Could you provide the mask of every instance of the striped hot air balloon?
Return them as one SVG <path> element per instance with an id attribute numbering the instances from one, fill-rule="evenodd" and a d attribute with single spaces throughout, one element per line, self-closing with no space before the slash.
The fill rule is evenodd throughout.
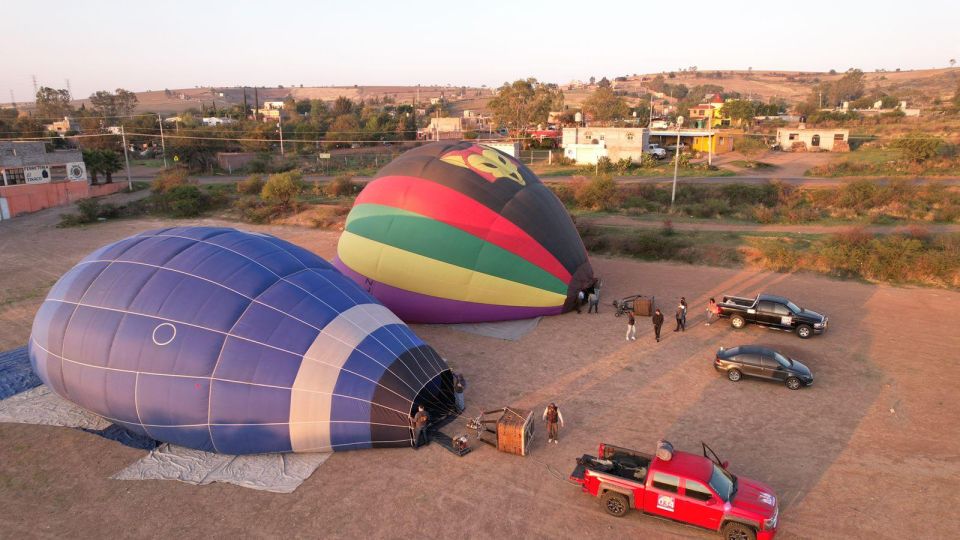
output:
<path id="1" fill-rule="evenodd" d="M 593 274 L 585 248 L 563 204 L 530 170 L 510 156 L 489 147 L 468 142 L 440 143 L 410 150 L 384 167 L 359 195 L 347 219 L 334 264 L 407 322 L 442 323 L 498 321 L 557 314 L 573 308 L 579 291 L 593 284 Z"/>
<path id="2" fill-rule="evenodd" d="M 55 284 L 36 315 L 28 350 L 36 374 L 58 395 L 133 431 L 160 440 L 199 449 L 233 454 L 322 451 L 410 445 L 409 415 L 421 404 L 437 415 L 454 409 L 451 373 L 443 360 L 390 311 L 318 256 L 275 237 L 227 228 L 187 227 L 146 232 L 103 247 L 80 262 Z"/>

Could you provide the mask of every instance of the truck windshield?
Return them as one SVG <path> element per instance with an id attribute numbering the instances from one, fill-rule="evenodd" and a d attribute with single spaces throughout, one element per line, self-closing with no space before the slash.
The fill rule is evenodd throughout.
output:
<path id="1" fill-rule="evenodd" d="M 787 307 L 794 313 L 798 314 L 803 310 L 791 301 L 787 301 Z"/>
<path id="2" fill-rule="evenodd" d="M 714 464 L 713 469 L 709 483 L 712 488 L 724 502 L 729 502 L 734 494 L 735 484 L 735 479 L 728 473 L 718 466 Z"/>

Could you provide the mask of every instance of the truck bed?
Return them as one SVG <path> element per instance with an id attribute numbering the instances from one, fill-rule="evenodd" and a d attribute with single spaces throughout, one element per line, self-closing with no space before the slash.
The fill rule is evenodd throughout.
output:
<path id="1" fill-rule="evenodd" d="M 724 296 L 719 304 L 722 306 L 727 305 L 733 307 L 745 308 L 749 308 L 753 306 L 756 302 L 756 298 L 748 298 L 732 296 Z"/>
<path id="2" fill-rule="evenodd" d="M 618 447 L 607 445 L 604 450 L 604 455 L 600 458 L 585 454 L 577 460 L 577 466 L 571 475 L 571 480 L 582 483 L 587 470 L 599 473 L 613 475 L 624 479 L 642 484 L 645 482 L 653 456 Z"/>

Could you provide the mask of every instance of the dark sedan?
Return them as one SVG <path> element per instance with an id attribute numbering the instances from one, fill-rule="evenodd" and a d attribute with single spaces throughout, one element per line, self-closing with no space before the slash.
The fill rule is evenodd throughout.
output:
<path id="1" fill-rule="evenodd" d="M 813 376 L 811 370 L 805 365 L 798 361 L 771 349 L 757 346 L 741 346 L 728 349 L 720 348 L 714 362 L 715 369 L 726 373 L 728 380 L 735 382 L 746 376 L 782 382 L 791 390 L 795 390 L 813 384 Z"/>

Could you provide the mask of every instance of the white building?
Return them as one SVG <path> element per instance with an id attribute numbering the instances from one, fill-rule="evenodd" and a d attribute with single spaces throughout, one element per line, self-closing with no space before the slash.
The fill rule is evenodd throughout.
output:
<path id="1" fill-rule="evenodd" d="M 573 127 L 563 129 L 562 136 L 562 145 L 565 150 L 565 156 L 580 163 L 595 163 L 598 158 L 604 155 L 615 161 L 626 158 L 640 163 L 644 151 L 649 143 L 650 132 L 647 128 L 627 127 Z M 605 153 L 595 149 L 584 148 L 592 145 L 598 145 L 603 147 Z M 572 155 L 568 155 L 567 148 L 571 148 Z"/>
<path id="2" fill-rule="evenodd" d="M 802 124 L 799 128 L 777 128 L 777 143 L 783 151 L 849 151 L 849 129 L 806 128 Z"/>

